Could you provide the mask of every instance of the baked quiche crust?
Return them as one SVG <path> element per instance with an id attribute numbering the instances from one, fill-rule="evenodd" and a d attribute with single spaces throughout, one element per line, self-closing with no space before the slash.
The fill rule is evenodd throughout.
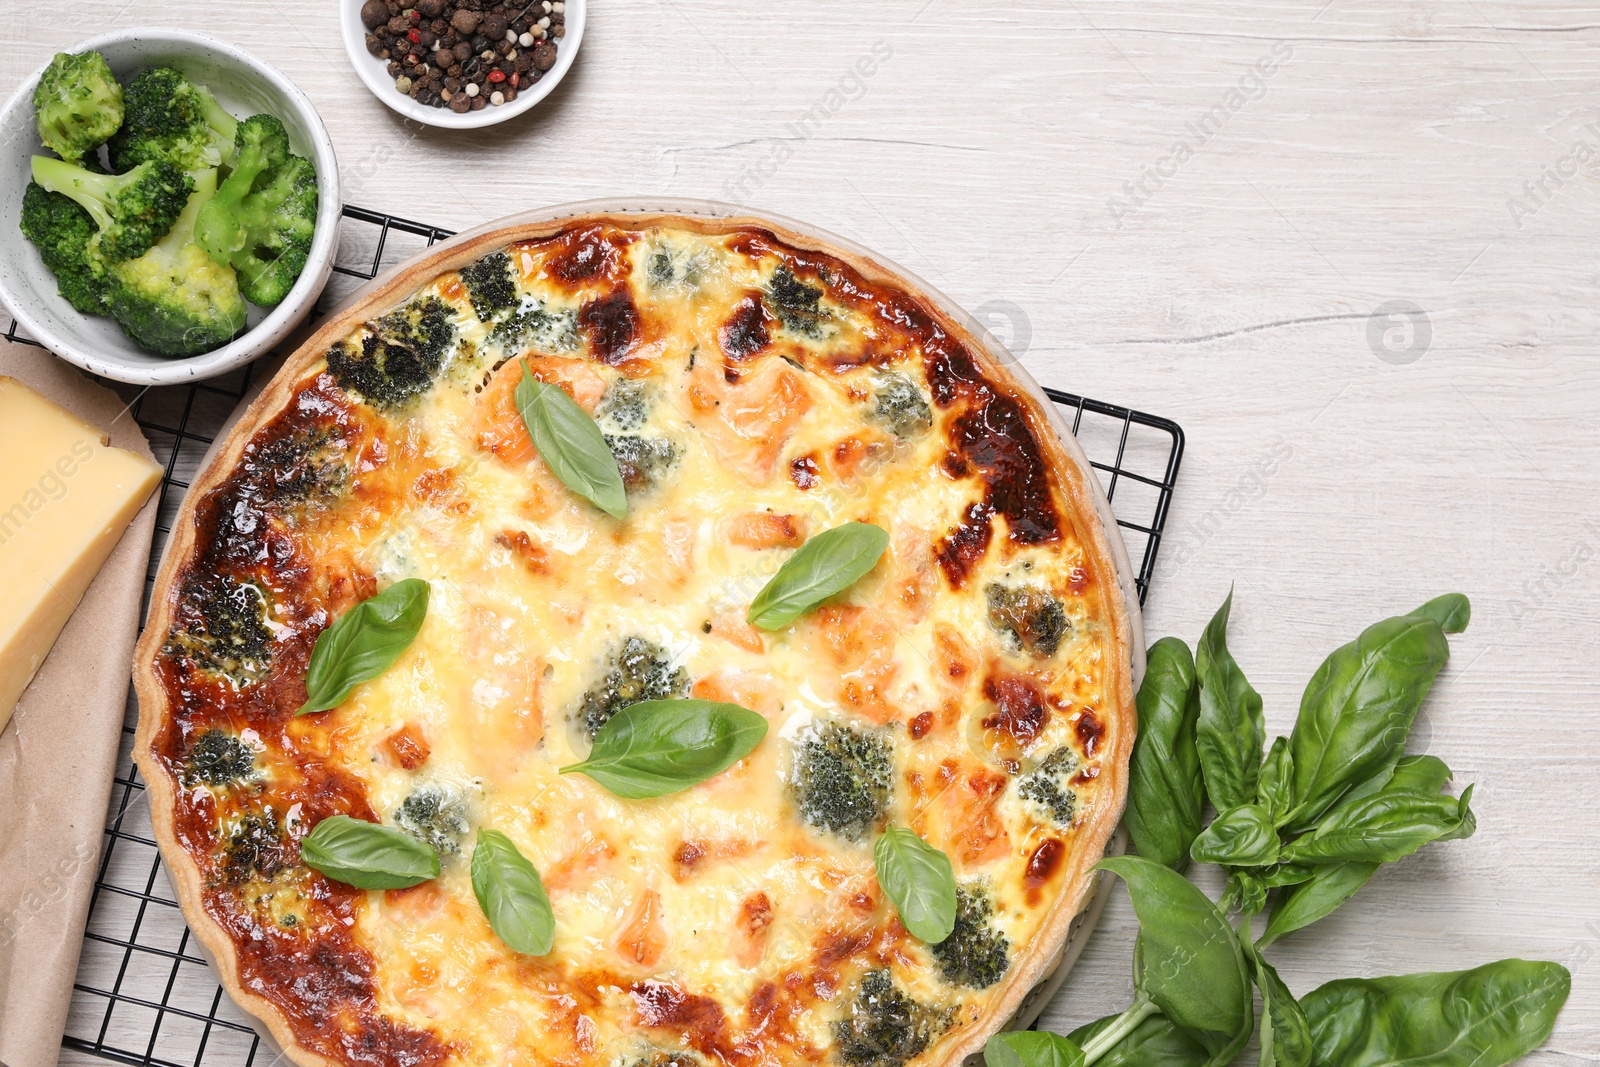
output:
<path id="1" fill-rule="evenodd" d="M 134 757 L 148 784 L 154 830 L 185 915 L 230 993 L 300 1065 L 840 1063 L 847 1067 L 953 1064 L 979 1048 L 1053 967 L 1122 811 L 1134 725 L 1129 612 L 1087 474 L 1058 441 L 1038 397 L 926 294 L 875 261 L 759 219 L 628 213 L 587 215 L 493 229 L 419 258 L 336 313 L 288 359 L 199 474 L 175 521 L 133 668 L 141 708 Z M 624 801 L 557 767 L 581 759 L 594 728 L 632 700 L 685 694 L 739 703 L 769 718 L 768 739 L 726 774 L 658 801 Z M 435 591 L 421 637 L 396 665 L 332 712 L 296 717 L 314 639 L 343 610 L 401 577 L 428 577 Z M 618 524 L 564 490 L 532 449 L 511 399 L 524 356 L 533 375 L 564 388 L 599 421 L 629 487 L 630 515 Z M 755 631 L 743 621 L 751 597 L 804 538 L 851 519 L 882 524 L 892 546 L 866 579 L 781 632 Z M 441 878 L 409 890 L 363 892 L 331 881 L 299 862 L 297 841 L 332 813 L 387 822 L 431 842 L 445 861 Z M 558 925 L 547 957 L 519 957 L 495 938 L 475 904 L 465 868 L 476 826 L 506 831 L 544 874 Z M 873 878 L 871 839 L 885 824 L 908 825 L 951 856 L 961 890 L 957 932 L 938 947 L 911 938 Z"/>

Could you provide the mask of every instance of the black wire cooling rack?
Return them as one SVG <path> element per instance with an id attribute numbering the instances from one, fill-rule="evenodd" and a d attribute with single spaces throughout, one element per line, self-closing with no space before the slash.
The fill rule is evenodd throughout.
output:
<path id="1" fill-rule="evenodd" d="M 223 993 L 185 923 L 160 864 L 145 802 L 145 788 L 130 760 L 136 709 L 130 693 L 113 793 L 63 1047 L 136 1067 L 200 1067 L 204 1064 L 268 1067 L 269 1057 L 248 1019 Z M 1046 387 L 1100 476 L 1132 559 L 1138 561 L 1136 583 L 1141 603 L 1148 589 L 1184 447 L 1183 430 L 1171 420 Z M 223 423 L 251 389 L 252 368 L 248 367 L 212 381 L 142 390 L 109 382 L 130 404 L 130 410 L 165 469 L 145 597 L 184 492 Z M 336 272 L 318 310 L 325 309 L 393 263 L 452 235 L 450 230 L 346 205 Z M 13 322 L 3 335 L 6 340 L 34 344 Z"/>

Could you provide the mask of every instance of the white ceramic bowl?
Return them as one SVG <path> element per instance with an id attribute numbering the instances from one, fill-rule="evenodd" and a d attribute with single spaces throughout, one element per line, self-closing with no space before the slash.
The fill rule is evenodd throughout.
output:
<path id="1" fill-rule="evenodd" d="M 267 111 L 284 121 L 294 151 L 311 159 L 318 173 L 319 206 L 315 236 L 305 268 L 285 300 L 271 310 L 250 306 L 248 331 L 225 346 L 197 356 L 171 359 L 139 348 L 110 318 L 79 313 L 58 295 L 55 279 L 18 226 L 23 194 L 31 178 L 30 156 L 45 153 L 36 133 L 32 94 L 45 65 L 28 78 L 0 111 L 0 297 L 28 334 L 72 364 L 110 379 L 144 385 L 171 384 L 217 376 L 261 356 L 278 344 L 307 316 L 325 286 L 335 258 L 341 209 L 337 164 L 327 130 L 307 97 L 279 71 L 250 53 L 214 38 L 174 28 L 135 28 L 88 39 L 66 49 L 75 53 L 97 49 L 124 83 L 140 69 L 154 64 L 175 67 L 212 91 L 222 106 L 237 117 Z"/>
<path id="2" fill-rule="evenodd" d="M 582 40 L 586 20 L 587 0 L 565 0 L 565 35 L 556 42 L 557 62 L 531 88 L 519 91 L 517 99 L 509 104 L 489 105 L 480 110 L 458 114 L 447 108 L 424 105 L 397 90 L 386 69 L 387 62 L 368 53 L 365 41 L 367 32 L 358 14 L 363 0 L 337 0 L 342 38 L 350 60 L 359 78 L 380 101 L 404 117 L 437 127 L 451 129 L 471 129 L 493 125 L 523 114 L 549 95 L 572 66 Z"/>

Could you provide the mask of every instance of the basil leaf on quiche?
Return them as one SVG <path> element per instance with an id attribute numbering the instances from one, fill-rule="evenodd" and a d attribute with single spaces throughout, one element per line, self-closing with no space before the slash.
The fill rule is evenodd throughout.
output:
<path id="1" fill-rule="evenodd" d="M 536 380 L 525 358 L 521 360 L 522 376 L 515 389 L 514 400 L 536 450 L 559 480 L 571 490 L 614 518 L 623 519 L 627 513 L 626 491 L 618 464 L 597 423 L 561 387 Z"/>
<path id="2" fill-rule="evenodd" d="M 1046 1031 L 1019 1030 L 997 1033 L 986 1042 L 983 1052 L 985 1067 L 1084 1067 L 1085 1057 L 1082 1048 L 1066 1037 Z"/>
<path id="3" fill-rule="evenodd" d="M 471 862 L 471 881 L 476 898 L 494 933 L 517 953 L 541 956 L 549 953 L 554 944 L 555 924 L 550 902 L 538 871 L 506 834 L 492 829 L 479 828 Z"/>
<path id="4" fill-rule="evenodd" d="M 951 862 L 947 855 L 907 828 L 890 826 L 878 839 L 874 847 L 874 861 L 877 881 L 896 908 L 901 922 L 911 934 L 928 944 L 937 944 L 950 936 L 954 928 L 957 912 L 956 883 Z"/>
<path id="5" fill-rule="evenodd" d="M 721 773 L 753 751 L 767 733 L 768 725 L 765 717 L 737 705 L 696 699 L 663 699 L 638 702 L 619 710 L 596 734 L 588 759 L 560 768 L 559 774 L 583 773 L 623 799 L 653 798 L 681 791 Z"/>
<path id="6" fill-rule="evenodd" d="M 889 534 L 880 527 L 862 522 L 849 522 L 810 538 L 786 561 L 753 600 L 746 619 L 750 624 L 769 631 L 781 629 L 834 595 L 850 587 L 875 566 L 889 545 Z"/>
<path id="7" fill-rule="evenodd" d="M 439 859 L 433 848 L 398 829 L 341 815 L 324 818 L 300 844 L 302 862 L 333 880 L 362 889 L 377 890 L 407 888 L 436 877 L 441 873 Z"/>
<path id="8" fill-rule="evenodd" d="M 330 710 L 342 704 L 358 684 L 380 676 L 405 652 L 419 632 L 427 614 L 430 586 L 424 579 L 404 579 L 350 609 L 317 637 L 306 676 L 307 697 L 296 715 Z"/>

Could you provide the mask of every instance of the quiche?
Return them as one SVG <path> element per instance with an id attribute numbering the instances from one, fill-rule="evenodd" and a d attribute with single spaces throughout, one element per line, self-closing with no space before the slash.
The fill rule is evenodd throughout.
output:
<path id="1" fill-rule="evenodd" d="M 1121 811 L 1134 728 L 1129 613 L 1087 472 L 1063 449 L 1036 394 L 929 296 L 869 258 L 758 220 L 602 213 L 495 229 L 424 256 L 337 313 L 289 359 L 219 447 L 186 499 L 160 572 L 134 669 L 141 710 L 135 753 L 180 904 L 231 995 L 304 1065 L 949 1065 L 978 1049 L 1052 969 Z M 598 729 L 632 703 L 687 697 L 740 705 L 771 726 L 760 745 L 723 773 L 670 796 L 629 801 L 562 767 L 583 760 Z M 430 583 L 426 620 L 398 660 L 330 711 L 299 715 L 317 637 L 355 605 L 409 577 Z M 515 395 L 524 373 L 564 391 L 598 426 L 626 487 L 627 515 L 619 521 L 566 488 L 534 446 Z M 751 599 L 807 539 L 850 521 L 880 526 L 889 546 L 865 577 L 779 630 L 748 623 Z M 431 845 L 440 874 L 408 889 L 357 890 L 307 866 L 299 842 L 331 815 L 385 824 Z M 468 873 L 477 829 L 501 831 L 541 874 L 556 925 L 552 951 L 520 955 L 494 935 Z M 907 827 L 949 857 L 957 886 L 954 931 L 932 945 L 911 936 L 875 877 L 873 842 L 890 826 Z"/>

